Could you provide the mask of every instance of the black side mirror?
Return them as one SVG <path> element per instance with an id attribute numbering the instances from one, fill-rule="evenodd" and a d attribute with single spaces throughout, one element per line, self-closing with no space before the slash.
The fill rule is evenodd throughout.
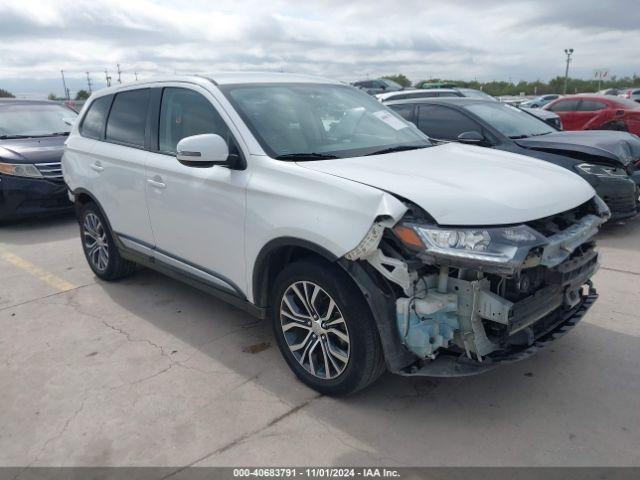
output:
<path id="1" fill-rule="evenodd" d="M 485 137 L 481 133 L 477 131 L 468 131 L 460 134 L 457 138 L 458 142 L 465 144 L 475 145 L 479 145 L 485 141 Z"/>

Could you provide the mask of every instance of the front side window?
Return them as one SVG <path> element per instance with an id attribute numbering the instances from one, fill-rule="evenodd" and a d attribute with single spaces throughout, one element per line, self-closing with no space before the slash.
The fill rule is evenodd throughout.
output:
<path id="1" fill-rule="evenodd" d="M 419 106 L 418 121 L 418 127 L 424 132 L 432 138 L 443 140 L 456 140 L 461 133 L 471 131 L 476 131 L 481 132 L 481 126 L 464 114 L 452 108 L 436 105 L 428 105 L 424 104 Z"/>
<path id="2" fill-rule="evenodd" d="M 103 139 L 105 128 L 106 120 L 113 96 L 111 95 L 107 95 L 94 100 L 89 107 L 89 109 L 85 115 L 80 128 L 80 132 L 83 136 L 95 139 Z"/>
<path id="3" fill-rule="evenodd" d="M 140 89 L 127 91 L 116 94 L 107 123 L 106 134 L 107 141 L 126 144 L 137 147 L 143 147 L 145 144 L 145 133 L 150 95 L 150 89 Z"/>
<path id="4" fill-rule="evenodd" d="M 159 128 L 159 150 L 164 153 L 176 154 L 177 145 L 180 140 L 190 136 L 209 133 L 221 135 L 229 144 L 230 138 L 230 133 L 225 123 L 213 106 L 206 98 L 197 92 L 188 89 L 171 87 L 164 89 L 161 104 Z"/>
<path id="5" fill-rule="evenodd" d="M 579 100 L 561 100 L 549 107 L 549 110 L 555 112 L 565 112 L 576 111 L 578 106 Z"/>
<path id="6" fill-rule="evenodd" d="M 74 111 L 66 107 L 54 104 L 22 103 L 9 104 L 0 106 L 0 138 L 40 137 L 41 136 L 64 135 L 68 134 L 77 116 Z"/>
<path id="7" fill-rule="evenodd" d="M 490 125 L 504 135 L 512 139 L 543 135 L 556 131 L 550 127 L 546 122 L 515 107 L 500 103 L 488 103 L 467 104 L 466 109 L 479 117 L 485 122 Z"/>
<path id="8" fill-rule="evenodd" d="M 304 156 L 308 159 L 326 156 L 343 158 L 377 153 L 387 148 L 422 148 L 430 145 L 429 140 L 414 127 L 376 100 L 363 92 L 343 85 L 314 84 L 265 84 L 261 85 L 228 85 L 220 88 L 233 105 L 263 148 L 271 157 L 283 159 Z"/>

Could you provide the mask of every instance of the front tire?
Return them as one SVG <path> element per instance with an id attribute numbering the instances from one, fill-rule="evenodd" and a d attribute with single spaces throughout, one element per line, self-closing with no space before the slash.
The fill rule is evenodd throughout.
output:
<path id="1" fill-rule="evenodd" d="M 131 275 L 135 270 L 136 264 L 122 258 L 116 246 L 107 222 L 96 204 L 90 202 L 83 205 L 80 209 L 78 218 L 80 227 L 81 240 L 84 253 L 90 267 L 96 276 L 107 281 L 113 281 Z"/>
<path id="2" fill-rule="evenodd" d="M 386 368 L 377 329 L 368 304 L 349 276 L 335 264 L 324 262 L 300 261 L 287 266 L 276 278 L 271 299 L 271 313 L 274 332 L 278 346 L 288 365 L 301 381 L 316 391 L 328 395 L 344 395 L 353 393 L 373 383 Z"/>

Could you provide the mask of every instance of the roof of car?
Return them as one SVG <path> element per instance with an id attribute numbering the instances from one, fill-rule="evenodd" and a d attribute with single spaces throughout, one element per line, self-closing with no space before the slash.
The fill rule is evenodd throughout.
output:
<path id="1" fill-rule="evenodd" d="M 105 88 L 99 91 L 97 97 L 118 91 L 138 87 L 147 86 L 163 82 L 177 82 L 197 84 L 206 86 L 212 83 L 216 85 L 245 84 L 282 83 L 302 83 L 343 84 L 342 82 L 318 76 L 277 72 L 222 72 L 216 73 L 183 76 L 177 75 L 152 78 L 144 81 L 140 81 L 121 84 Z"/>

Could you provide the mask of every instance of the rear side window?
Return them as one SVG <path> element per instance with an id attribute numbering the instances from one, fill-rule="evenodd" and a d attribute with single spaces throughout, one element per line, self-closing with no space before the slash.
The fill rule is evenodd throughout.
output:
<path id="1" fill-rule="evenodd" d="M 112 99 L 112 94 L 98 98 L 93 101 L 84 117 L 80 130 L 81 135 L 90 138 L 102 140 L 104 135 L 106 119 Z"/>
<path id="2" fill-rule="evenodd" d="M 116 94 L 107 123 L 106 134 L 107 141 L 111 141 L 117 143 L 121 143 L 137 147 L 144 147 L 145 143 L 145 132 L 150 95 L 150 89 L 143 89 L 123 92 Z"/>
<path id="3" fill-rule="evenodd" d="M 549 108 L 550 111 L 557 112 L 561 112 L 576 111 L 578 106 L 579 100 L 560 100 Z"/>
<path id="4" fill-rule="evenodd" d="M 579 106 L 579 111 L 596 111 L 606 109 L 607 107 L 604 103 L 596 101 L 590 100 L 583 100 Z"/>
<path id="5" fill-rule="evenodd" d="M 482 132 L 482 127 L 473 120 L 462 113 L 451 108 L 434 105 L 419 105 L 418 124 L 419 129 L 430 137 L 435 139 L 450 140 L 457 140 L 458 135 L 464 132 L 473 131 Z"/>
<path id="6" fill-rule="evenodd" d="M 206 98 L 197 92 L 188 89 L 171 87 L 164 89 L 162 98 L 159 127 L 159 152 L 175 154 L 178 142 L 183 138 L 195 135 L 210 133 L 219 135 L 229 143 L 231 139 L 230 132 L 225 123 L 213 106 Z"/>

